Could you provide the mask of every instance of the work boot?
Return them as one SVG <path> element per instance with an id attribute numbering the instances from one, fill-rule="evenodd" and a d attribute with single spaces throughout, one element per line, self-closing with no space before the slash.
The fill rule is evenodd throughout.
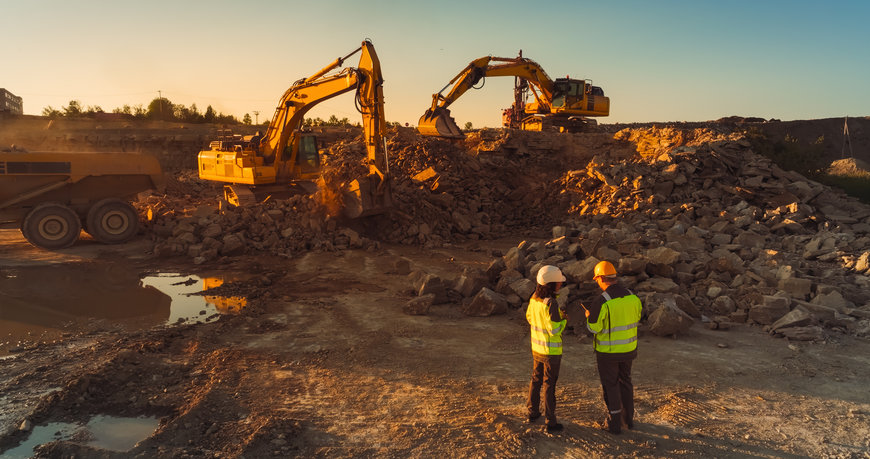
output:
<path id="1" fill-rule="evenodd" d="M 548 433 L 552 433 L 560 431 L 562 431 L 564 427 L 561 423 L 557 423 L 553 424 L 549 424 L 546 426 L 546 430 Z"/>
<path id="2" fill-rule="evenodd" d="M 611 415 L 607 423 L 607 429 L 609 433 L 616 434 L 621 434 L 621 426 L 622 422 L 621 417 L 617 415 L 615 416 Z"/>
<path id="3" fill-rule="evenodd" d="M 538 413 L 536 414 L 529 414 L 528 417 L 528 423 L 533 423 L 542 416 L 540 415 L 542 414 Z"/>

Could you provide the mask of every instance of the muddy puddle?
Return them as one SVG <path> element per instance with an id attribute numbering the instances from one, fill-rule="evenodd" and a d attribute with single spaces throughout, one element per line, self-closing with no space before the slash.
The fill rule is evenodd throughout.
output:
<path id="1" fill-rule="evenodd" d="M 51 342 L 78 333 L 117 329 L 138 330 L 164 325 L 213 321 L 221 314 L 238 312 L 244 305 L 244 298 L 230 298 L 205 294 L 207 290 L 233 280 L 225 276 L 191 275 L 179 273 L 141 273 L 119 265 L 60 264 L 34 267 L 0 267 L 0 357 L 6 357 L 36 344 Z"/>
<path id="2" fill-rule="evenodd" d="M 87 424 L 80 424 L 64 422 L 51 422 L 44 425 L 35 426 L 27 439 L 17 446 L 4 452 L 0 453 L 0 457 L 9 459 L 28 458 L 33 455 L 35 447 L 54 441 L 70 441 L 99 449 L 117 452 L 124 452 L 130 450 L 139 442 L 149 437 L 158 427 L 158 419 L 148 417 L 130 418 L 99 415 L 92 417 Z"/>

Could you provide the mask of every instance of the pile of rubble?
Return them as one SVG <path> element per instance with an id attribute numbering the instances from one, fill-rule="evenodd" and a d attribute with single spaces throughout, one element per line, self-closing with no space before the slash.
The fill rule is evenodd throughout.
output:
<path id="1" fill-rule="evenodd" d="M 325 154 L 320 193 L 310 196 L 298 196 L 286 201 L 271 201 L 248 208 L 219 211 L 220 185 L 201 181 L 187 171 L 171 182 L 165 196 L 154 196 L 138 204 L 155 216 L 146 227 L 156 242 L 154 252 L 161 256 L 191 256 L 199 264 L 222 257 L 257 251 L 288 255 L 307 250 L 330 250 L 376 246 L 376 239 L 432 247 L 451 241 L 487 239 L 503 236 L 518 229 L 547 227 L 561 220 L 564 214 L 560 209 L 540 210 L 548 184 L 559 175 L 558 160 L 547 155 L 526 153 L 504 156 L 497 149 L 487 155 L 469 154 L 468 145 L 437 139 L 425 138 L 406 128 L 393 129 L 388 140 L 394 206 L 388 214 L 374 217 L 365 226 L 340 219 L 336 191 L 352 179 L 367 174 L 364 145 L 361 138 L 336 140 Z M 506 131 L 499 131 L 488 142 L 491 149 L 508 142 Z M 485 143 L 479 137 L 470 144 L 479 145 Z M 544 150 L 551 146 L 541 143 L 537 148 Z"/>
<path id="2" fill-rule="evenodd" d="M 545 264 L 560 266 L 570 282 L 559 300 L 567 304 L 572 321 L 583 319 L 573 308 L 597 294 L 597 287 L 590 282 L 593 266 L 602 259 L 616 263 L 622 281 L 644 299 L 646 323 L 653 333 L 668 335 L 682 332 L 696 319 L 715 329 L 726 329 L 736 323 L 756 323 L 779 335 L 800 340 L 823 339 L 825 327 L 868 337 L 870 332 L 870 206 L 795 173 L 781 170 L 767 159 L 753 153 L 745 141 L 722 139 L 696 146 L 679 146 L 667 152 L 618 160 L 598 156 L 580 169 L 569 171 L 552 184 L 551 196 L 559 196 L 557 207 L 566 209 L 564 225 L 553 228 L 553 238 L 548 243 L 524 242 L 493 261 L 485 272 L 465 272 L 454 284 L 416 273 L 411 280 L 419 297 L 407 305 L 407 313 L 425 313 L 428 306 L 450 295 L 426 296 L 441 285 L 450 292 L 459 293 L 465 314 L 480 315 L 503 313 L 510 307 L 520 307 L 533 291 L 536 271 Z M 582 324 L 569 324 L 582 333 Z"/>
<path id="3" fill-rule="evenodd" d="M 260 250 L 288 257 L 301 251 L 376 248 L 381 240 L 435 247 L 445 242 L 495 238 L 509 234 L 540 236 L 541 228 L 554 228 L 549 242 L 525 242 L 495 259 L 486 271 L 464 273 L 454 281 L 423 273 L 410 274 L 416 298 L 405 307 L 408 313 L 425 314 L 433 303 L 456 302 L 468 316 L 495 314 L 521 307 L 534 290 L 534 276 L 541 265 L 560 265 L 571 283 L 560 298 L 571 309 L 597 295 L 590 270 L 600 259 L 615 262 L 624 282 L 644 299 L 646 323 L 652 332 L 665 335 L 680 333 L 696 320 L 716 329 L 726 329 L 736 323 L 758 323 L 775 333 L 795 339 L 822 339 L 826 327 L 865 336 L 870 333 L 870 208 L 843 193 L 784 170 L 752 151 L 749 143 L 731 132 L 649 128 L 622 130 L 611 137 L 557 136 L 506 131 L 480 131 L 462 143 L 424 138 L 407 129 L 392 130 L 388 142 L 395 209 L 362 229 L 333 215 L 319 196 L 301 196 L 248 208 L 217 210 L 218 186 L 180 175 L 173 198 L 160 197 L 150 229 L 158 255 L 187 255 L 198 263 Z M 365 152 L 360 138 L 339 140 L 331 145 L 323 176 L 335 184 L 364 173 Z M 571 320 L 583 320 L 575 310 Z M 586 327 L 571 323 L 581 333 Z"/>

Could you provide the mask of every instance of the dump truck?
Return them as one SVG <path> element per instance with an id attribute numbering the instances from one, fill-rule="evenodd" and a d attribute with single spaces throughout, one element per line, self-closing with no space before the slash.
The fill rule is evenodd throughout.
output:
<path id="1" fill-rule="evenodd" d="M 108 244 L 124 243 L 138 233 L 139 214 L 129 201 L 138 194 L 151 189 L 160 190 L 164 183 L 162 171 L 157 158 L 149 155 L 126 153 L 34 152 L 13 148 L 0 152 L 0 229 L 18 228 L 30 243 L 41 248 L 54 250 L 69 247 L 77 241 L 83 229 L 97 241 Z"/>

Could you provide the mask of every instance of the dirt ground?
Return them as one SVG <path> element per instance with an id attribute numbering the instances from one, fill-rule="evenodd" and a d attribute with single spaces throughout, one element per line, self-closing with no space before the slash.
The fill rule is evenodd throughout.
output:
<path id="1" fill-rule="evenodd" d="M 556 435 L 546 434 L 541 423 L 527 425 L 524 406 L 531 364 L 528 327 L 519 308 L 497 317 L 464 317 L 456 304 L 434 305 L 427 316 L 403 315 L 401 306 L 412 297 L 406 275 L 388 273 L 395 256 L 409 257 L 415 267 L 452 279 L 466 266 L 485 267 L 494 253 L 516 245 L 521 239 L 509 237 L 493 241 L 465 242 L 432 249 L 384 244 L 380 250 L 307 253 L 296 258 L 238 257 L 223 269 L 251 280 L 231 285 L 250 299 L 242 313 L 200 325 L 160 326 L 132 333 L 100 326 L 65 335 L 43 344 L 36 339 L 0 362 L 1 451 L 9 451 L 27 437 L 18 427 L 25 419 L 35 426 L 51 422 L 86 422 L 93 414 L 158 417 L 159 427 L 127 453 L 92 448 L 74 439 L 40 445 L 35 457 L 525 457 L 870 457 L 870 342 L 835 333 L 822 343 L 791 342 L 771 337 L 756 326 L 742 325 L 727 331 L 711 331 L 698 324 L 676 340 L 642 332 L 634 370 L 637 416 L 635 429 L 614 437 L 601 429 L 605 413 L 589 338 L 569 330 L 557 393 L 559 418 L 567 429 Z M 180 261 L 150 259 L 142 254 L 142 240 L 108 248 L 85 240 L 68 250 L 51 253 L 32 248 L 12 229 L 0 231 L 0 261 L 4 275 L 21 268 L 51 265 L 74 271 L 89 265 L 119 266 L 136 273 L 168 269 L 195 275 L 199 267 Z"/>
<path id="2" fill-rule="evenodd" d="M 528 136 L 520 149 L 499 133 L 478 132 L 474 146 L 422 141 L 405 131 L 389 138 L 396 162 L 396 201 L 403 209 L 380 236 L 355 249 L 330 244 L 248 252 L 199 264 L 189 255 L 155 256 L 155 231 L 121 245 L 105 246 L 85 237 L 70 248 L 52 252 L 35 249 L 15 230 L 0 229 L 0 457 L 104 458 L 415 457 L 771 457 L 870 458 L 870 341 L 836 328 L 825 329 L 822 341 L 791 341 L 769 335 L 759 325 L 737 324 L 727 330 L 710 330 L 698 321 L 680 337 L 658 337 L 641 326 L 638 357 L 633 370 L 636 405 L 635 429 L 615 437 L 603 430 L 605 410 L 590 340 L 583 330 L 567 330 L 556 412 L 566 429 L 557 435 L 546 434 L 542 421 L 527 424 L 525 402 L 531 367 L 529 332 L 522 306 L 492 317 L 467 317 L 457 300 L 431 306 L 427 315 L 406 315 L 402 308 L 415 296 L 407 271 L 396 270 L 396 260 L 405 256 L 415 269 L 453 281 L 467 268 L 485 269 L 492 260 L 523 241 L 545 241 L 551 226 L 564 221 L 565 214 L 545 215 L 535 195 L 559 196 L 570 181 L 558 181 L 568 168 L 583 173 L 592 156 L 605 153 L 616 156 L 638 153 L 641 148 L 603 133 L 569 139 Z M 163 210 L 183 219 L 181 209 L 193 212 L 217 191 L 192 180 L 195 153 L 211 132 L 171 126 L 137 130 L 107 125 L 72 128 L 37 120 L 40 129 L 23 130 L 16 143 L 64 151 L 129 149 L 159 156 L 165 169 L 178 173 Z M 217 270 L 228 280 L 214 294 L 244 297 L 248 304 L 237 313 L 220 314 L 205 323 L 169 322 L 170 297 L 139 285 L 145 276 L 159 272 L 204 277 Z M 101 446 L 85 433 L 53 435 L 59 423 L 84 424 L 98 416 L 155 420 L 131 450 Z M 824 138 L 826 155 L 839 156 L 842 121 L 822 120 L 807 126 L 775 122 L 760 124 L 774 138 L 792 136 L 798 126 L 808 142 Z M 867 117 L 851 126 L 861 158 L 867 159 Z M 687 139 L 656 137 L 646 147 L 657 154 L 685 144 Z M 409 177 L 433 165 L 442 178 L 423 187 Z M 475 225 L 486 230 L 461 232 L 455 210 L 467 217 L 487 215 Z M 352 132 L 333 133 L 335 151 L 352 150 Z M 447 212 L 429 199 L 436 191 L 454 195 Z M 88 309 L 97 299 L 117 306 L 96 316 Z M 423 237 L 418 221 L 448 229 Z M 39 429 L 50 430 L 43 442 L 29 438 Z"/>

